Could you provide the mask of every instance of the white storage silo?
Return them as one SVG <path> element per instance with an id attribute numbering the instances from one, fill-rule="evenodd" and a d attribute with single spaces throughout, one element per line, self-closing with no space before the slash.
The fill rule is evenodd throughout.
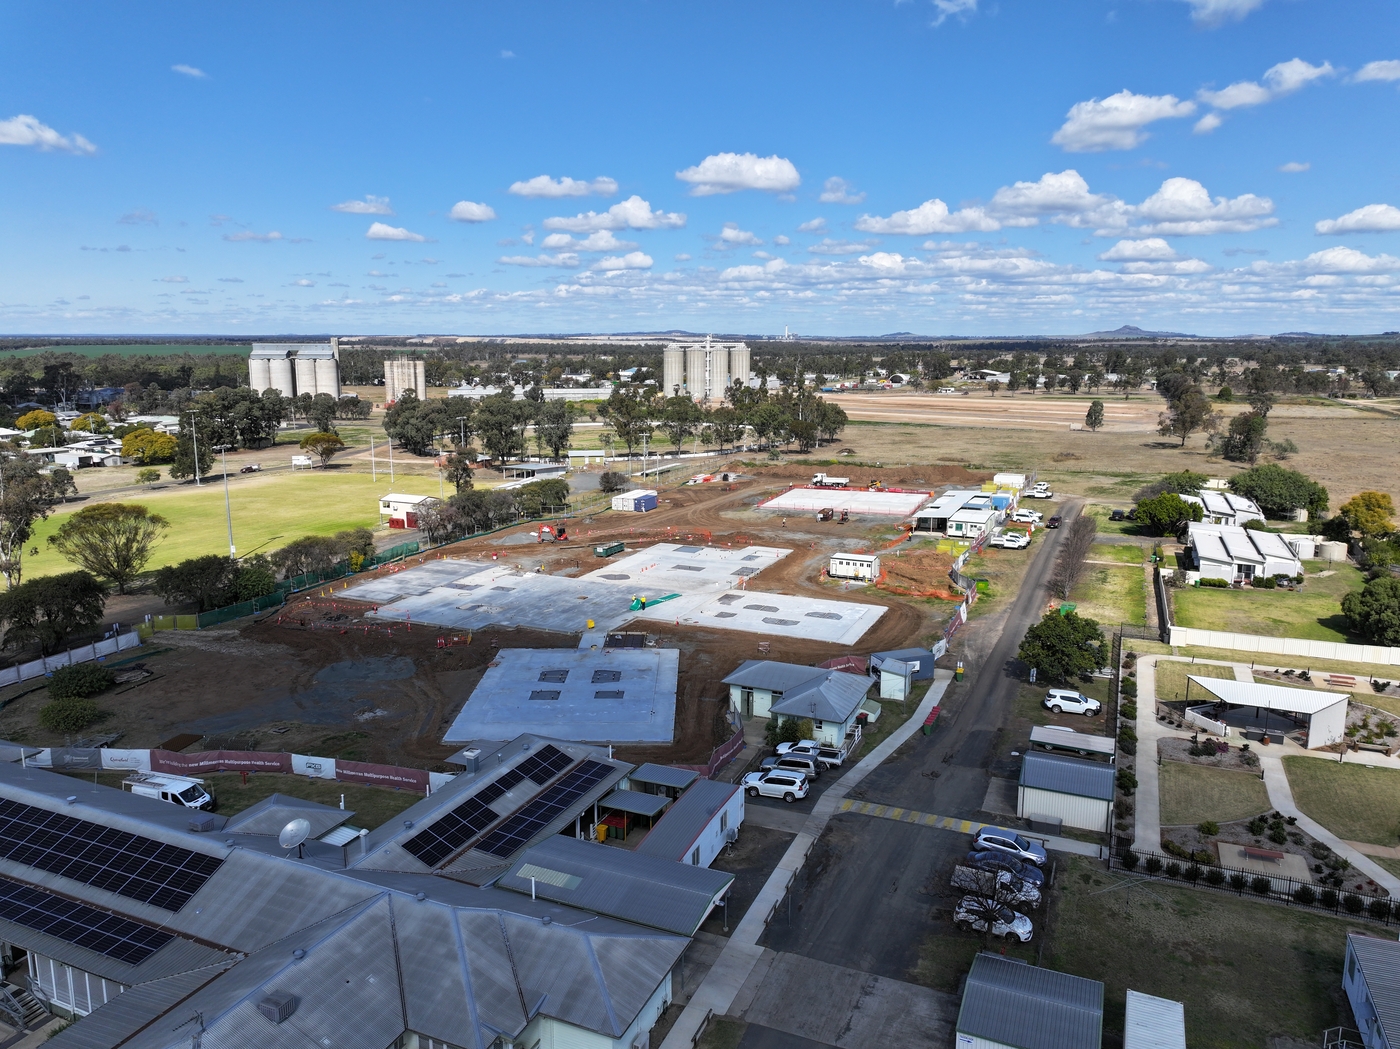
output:
<path id="1" fill-rule="evenodd" d="M 316 385 L 316 392 L 328 394 L 336 399 L 340 399 L 341 391 L 338 369 L 338 362 L 334 356 L 329 355 L 322 357 L 318 357 L 315 363 Z"/>
<path id="2" fill-rule="evenodd" d="M 674 396 L 685 391 L 685 348 L 679 344 L 674 343 L 666 346 L 663 352 L 663 392 L 666 397 Z"/>
<path id="3" fill-rule="evenodd" d="M 705 396 L 707 379 L 707 349 L 700 344 L 686 348 L 686 387 L 685 392 L 694 399 L 699 400 Z"/>
<path id="4" fill-rule="evenodd" d="M 296 390 L 298 394 L 305 393 L 314 396 L 317 392 L 316 359 L 302 347 L 297 353 L 294 359 Z"/>
<path id="5" fill-rule="evenodd" d="M 737 343 L 729 348 L 729 372 L 731 384 L 737 382 L 747 386 L 751 369 L 750 350 L 746 343 Z"/>
<path id="6" fill-rule="evenodd" d="M 252 390 L 259 393 L 271 386 L 269 364 L 268 359 L 258 356 L 255 350 L 249 359 L 249 385 Z"/>
<path id="7" fill-rule="evenodd" d="M 711 348 L 710 353 L 709 370 L 707 386 L 707 395 L 713 402 L 722 399 L 729 384 L 729 368 L 730 362 L 729 347 L 722 345 L 716 345 Z"/>

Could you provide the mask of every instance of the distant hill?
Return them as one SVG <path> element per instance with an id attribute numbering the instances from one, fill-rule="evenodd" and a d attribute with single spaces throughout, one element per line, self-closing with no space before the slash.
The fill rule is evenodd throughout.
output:
<path id="1" fill-rule="evenodd" d="M 1124 325 L 1115 330 L 1092 332 L 1075 338 L 1100 339 L 1131 339 L 1184 338 L 1193 339 L 1199 336 L 1178 332 L 1156 331 L 1148 331 L 1133 325 Z"/>

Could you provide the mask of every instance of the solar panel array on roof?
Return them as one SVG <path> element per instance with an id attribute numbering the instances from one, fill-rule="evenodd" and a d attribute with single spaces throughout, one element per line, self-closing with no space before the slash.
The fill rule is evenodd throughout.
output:
<path id="1" fill-rule="evenodd" d="M 0 856 L 174 912 L 179 911 L 221 865 L 220 859 L 94 823 L 10 800 L 0 799 Z"/>
<path id="2" fill-rule="evenodd" d="M 129 964 L 138 965 L 173 939 L 172 934 L 5 879 L 0 879 L 0 917 Z"/>
<path id="3" fill-rule="evenodd" d="M 597 761 L 587 760 L 525 806 L 501 826 L 484 838 L 477 848 L 492 855 L 506 857 L 525 845 L 529 840 L 590 788 L 603 779 L 613 770 L 612 766 Z"/>
<path id="4" fill-rule="evenodd" d="M 552 745 L 546 744 L 539 752 L 520 762 L 516 767 L 523 775 L 542 786 L 573 762 L 572 758 Z"/>

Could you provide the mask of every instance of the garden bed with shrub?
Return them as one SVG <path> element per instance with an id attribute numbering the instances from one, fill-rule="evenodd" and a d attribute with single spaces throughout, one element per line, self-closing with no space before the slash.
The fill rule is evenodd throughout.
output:
<path id="1" fill-rule="evenodd" d="M 1224 769 L 1258 772 L 1259 760 L 1253 750 L 1254 744 L 1226 743 L 1204 738 L 1194 743 L 1189 739 L 1165 737 L 1158 740 L 1158 753 L 1162 761 L 1176 761 Z"/>

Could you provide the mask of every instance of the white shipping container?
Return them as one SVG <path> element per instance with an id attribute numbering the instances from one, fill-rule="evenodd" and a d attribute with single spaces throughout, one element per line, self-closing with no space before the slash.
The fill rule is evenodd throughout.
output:
<path id="1" fill-rule="evenodd" d="M 656 490 L 634 490 L 614 496 L 611 502 L 612 510 L 631 512 L 638 509 L 638 505 L 647 502 L 649 497 L 653 504 L 658 494 Z"/>

